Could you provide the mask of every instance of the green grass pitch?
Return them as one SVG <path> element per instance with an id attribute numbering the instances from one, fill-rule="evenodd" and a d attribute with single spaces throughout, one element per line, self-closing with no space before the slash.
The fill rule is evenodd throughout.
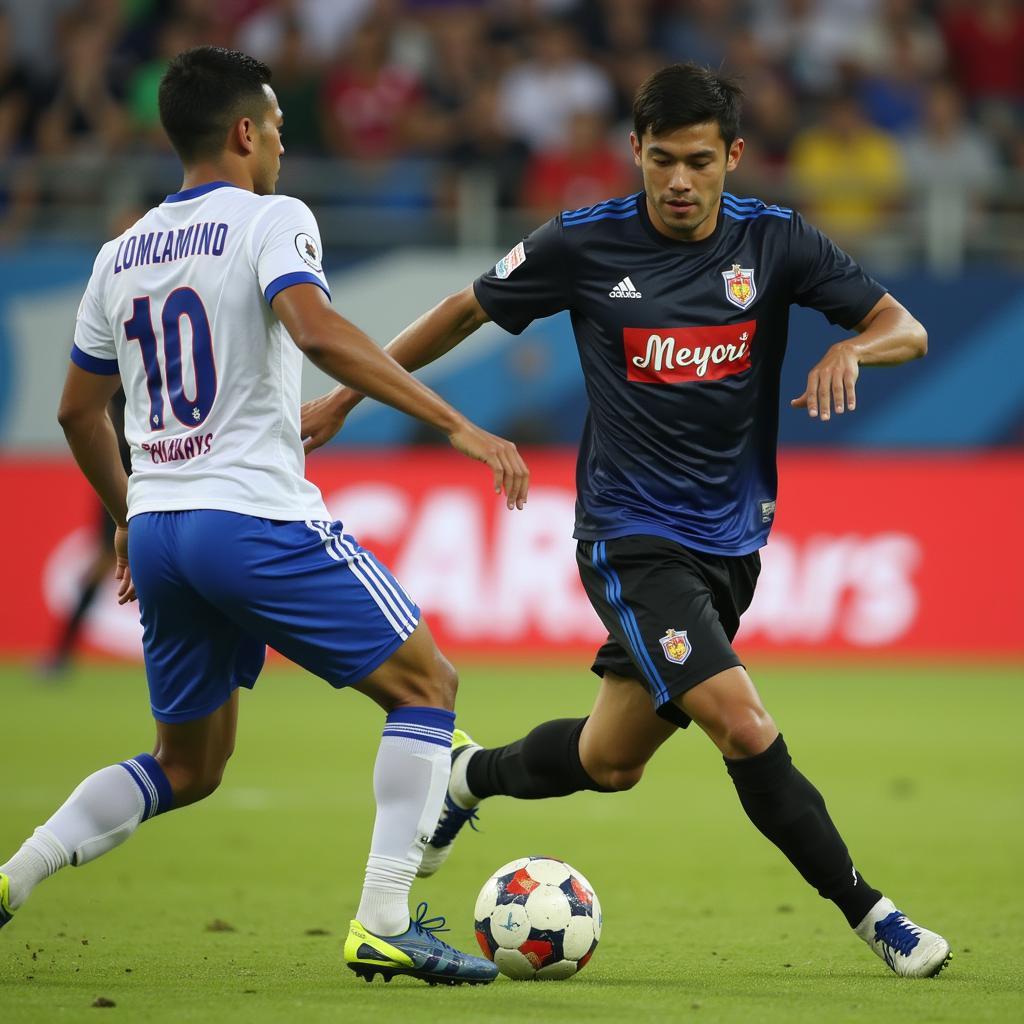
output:
<path id="1" fill-rule="evenodd" d="M 367 985 L 341 966 L 339 949 L 357 900 L 372 818 L 371 770 L 382 715 L 359 694 L 338 693 L 293 669 L 273 667 L 241 701 L 238 748 L 222 789 L 203 805 L 149 822 L 125 847 L 81 870 L 68 870 L 41 886 L 0 936 L 0 1019 L 5 1023 L 110 1020 L 156 1022 L 497 1022 L 523 1021 L 910 1022 L 1024 1021 L 1024 746 L 1020 740 L 1024 701 L 1020 667 L 885 665 L 865 661 L 857 665 L 753 666 L 766 704 L 780 722 L 797 765 L 820 787 L 863 873 L 912 916 L 950 937 L 955 959 L 939 979 L 912 982 L 893 977 L 745 820 L 715 749 L 694 729 L 668 742 L 633 792 L 534 803 L 494 800 L 482 809 L 482 833 L 464 836 L 441 874 L 417 884 L 413 894 L 450 918 L 452 942 L 473 949 L 472 908 L 478 888 L 496 867 L 518 856 L 537 853 L 564 858 L 589 876 L 604 904 L 605 934 L 590 966 L 569 982 L 522 984 L 502 978 L 488 988 L 441 989 L 404 979 Z M 82 668 L 60 683 L 39 683 L 24 667 L 0 666 L 0 859 L 8 854 L 92 770 L 151 747 L 143 673 L 123 666 Z M 582 714 L 594 690 L 583 665 L 470 666 L 463 667 L 459 722 L 484 743 L 506 742 L 544 718 Z M 97 996 L 115 1002 L 113 1009 L 92 1008 Z"/>

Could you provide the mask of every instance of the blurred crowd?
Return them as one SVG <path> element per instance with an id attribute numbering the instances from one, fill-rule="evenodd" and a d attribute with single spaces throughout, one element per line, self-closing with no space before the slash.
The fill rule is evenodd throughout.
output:
<path id="1" fill-rule="evenodd" d="M 269 63 L 285 119 L 284 143 L 289 156 L 340 158 L 360 167 L 395 201 L 425 186 L 414 168 L 430 162 L 428 204 L 450 204 L 459 178 L 469 170 L 486 173 L 501 207 L 527 207 L 535 219 L 633 190 L 638 184 L 627 144 L 632 95 L 643 78 L 665 63 L 689 58 L 738 76 L 747 94 L 742 132 L 748 147 L 734 187 L 798 204 L 843 241 L 871 231 L 893 202 L 920 196 L 947 202 L 968 217 L 974 205 L 998 212 L 1002 174 L 1024 171 L 1024 6 L 1017 0 L 143 0 L 0 0 L 0 163 L 12 168 L 0 181 L 0 211 L 10 233 L 33 206 L 89 177 L 81 168 L 105 168 L 130 155 L 167 153 L 157 114 L 157 85 L 169 56 L 192 45 L 210 43 L 244 49 Z"/>

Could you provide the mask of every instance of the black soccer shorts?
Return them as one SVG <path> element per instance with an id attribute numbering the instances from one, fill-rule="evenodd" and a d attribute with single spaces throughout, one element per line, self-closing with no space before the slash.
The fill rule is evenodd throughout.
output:
<path id="1" fill-rule="evenodd" d="M 739 627 L 740 616 L 750 604 L 761 565 L 758 552 L 740 556 L 720 556 L 695 551 L 671 540 L 655 536 L 636 535 L 605 541 L 579 541 L 577 548 L 577 560 L 584 588 L 610 636 L 597 653 L 591 670 L 601 677 L 607 672 L 641 680 L 647 685 L 658 714 L 684 728 L 692 721 L 672 700 L 717 673 L 742 664 L 731 643 Z"/>

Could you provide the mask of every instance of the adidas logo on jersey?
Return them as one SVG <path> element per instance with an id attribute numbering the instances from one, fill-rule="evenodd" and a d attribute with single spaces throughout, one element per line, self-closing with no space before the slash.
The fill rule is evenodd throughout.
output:
<path id="1" fill-rule="evenodd" d="M 628 298 L 637 299 L 642 298 L 642 293 L 638 291 L 629 276 L 625 276 L 609 293 L 609 297 L 614 298 Z"/>

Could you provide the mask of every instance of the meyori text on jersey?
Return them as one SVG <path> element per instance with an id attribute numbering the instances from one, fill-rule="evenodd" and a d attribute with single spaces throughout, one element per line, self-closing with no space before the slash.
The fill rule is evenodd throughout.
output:
<path id="1" fill-rule="evenodd" d="M 192 224 L 187 227 L 174 230 L 147 232 L 122 239 L 117 248 L 113 268 L 113 274 L 139 266 L 169 262 L 193 256 L 204 255 L 220 256 L 224 252 L 228 230 L 228 224 L 210 221 Z"/>

